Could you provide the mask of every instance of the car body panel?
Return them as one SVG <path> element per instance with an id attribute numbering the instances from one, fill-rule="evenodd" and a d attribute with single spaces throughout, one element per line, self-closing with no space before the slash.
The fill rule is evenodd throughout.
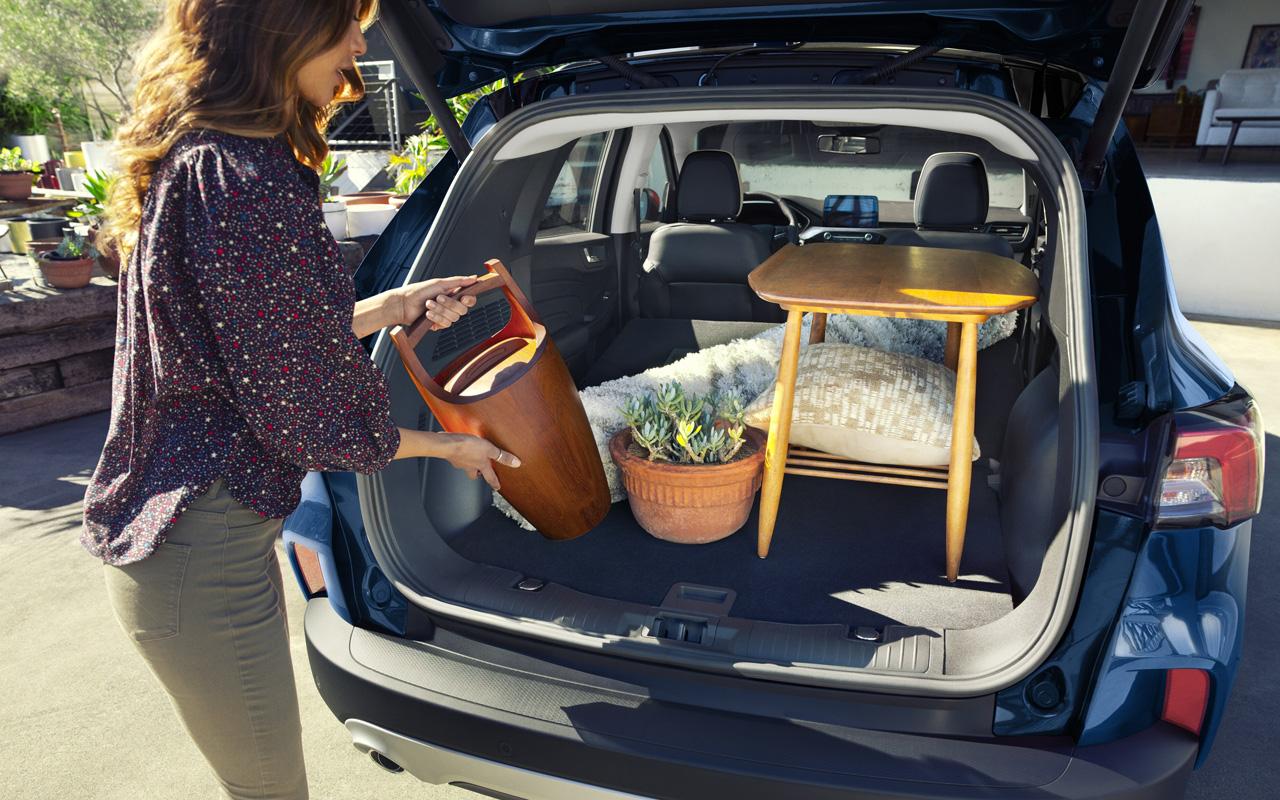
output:
<path id="1" fill-rule="evenodd" d="M 1080 737 L 1081 744 L 1106 741 L 1130 734 L 1158 720 L 1164 698 L 1166 670 L 1174 669 L 1199 669 L 1209 671 L 1211 691 L 1201 735 L 1203 761 L 1219 726 L 1242 653 L 1247 577 L 1252 520 L 1228 529 L 1206 528 L 1151 532 L 1143 543 L 1118 619 L 1098 670 Z"/>
<path id="2" fill-rule="evenodd" d="M 677 673 L 664 684 L 663 669 L 632 664 L 600 654 L 562 661 L 554 649 L 525 648 L 507 637 L 483 642 L 475 634 L 437 628 L 417 642 L 366 632 L 344 623 L 324 601 L 311 601 L 305 615 L 308 651 L 318 689 L 335 716 L 356 728 L 358 746 L 388 748 L 384 754 L 429 780 L 443 772 L 449 779 L 530 799 L 559 797 L 537 793 L 540 783 L 520 778 L 523 771 L 591 787 L 661 798 L 735 797 L 745 799 L 799 796 L 820 800 L 871 798 L 1167 798 L 1182 790 L 1195 757 L 1194 737 L 1162 723 L 1106 747 L 1079 747 L 1067 737 L 924 736 L 897 732 L 868 719 L 861 728 L 848 722 L 878 709 L 874 697 L 860 710 L 858 699 L 825 690 L 802 690 L 817 697 L 772 700 L 745 679 L 693 679 L 684 695 L 667 693 L 686 681 Z M 735 682 L 747 707 L 742 712 L 700 704 L 732 696 Z M 931 712 L 878 706 L 887 723 L 906 714 Z M 495 763 L 506 765 L 512 772 L 485 785 Z M 430 748 L 444 748 L 448 766 L 432 756 Z M 485 762 L 469 769 L 461 755 Z M 395 733 L 380 737 L 371 728 Z"/>
<path id="3" fill-rule="evenodd" d="M 850 42 L 915 46 L 937 41 L 958 49 L 1068 67 L 1095 78 L 1108 78 L 1139 0 L 1041 0 L 1034 2 L 954 0 L 833 2 L 758 0 L 696 0 L 673 10 L 669 4 L 652 0 L 563 0 L 553 3 L 507 2 L 503 0 L 427 0 L 449 42 L 439 83 L 447 95 L 525 70 L 610 55 L 684 47 L 739 47 L 756 43 L 778 45 L 790 42 Z M 1146 85 L 1159 74 L 1192 3 L 1176 0 L 1165 5 L 1164 20 L 1138 75 L 1138 85 Z"/>
<path id="4" fill-rule="evenodd" d="M 1149 508 L 1140 497 L 1130 503 L 1101 504 L 1095 514 L 1080 598 L 1068 627 L 1044 660 L 1020 682 L 933 716 L 935 725 L 971 724 L 979 702 L 987 715 L 974 735 L 988 744 L 1037 741 L 1031 749 L 977 750 L 994 759 L 1064 759 L 1057 782 L 1016 784 L 1024 794 L 1029 785 L 1067 797 L 1090 780 L 1122 778 L 1132 790 L 1125 797 L 1167 797 L 1207 755 L 1235 675 L 1242 633 L 1249 522 L 1231 530 L 1149 531 Z M 703 764 L 678 746 L 642 747 L 626 735 L 661 724 L 655 696 L 619 712 L 608 698 L 567 706 L 584 714 L 555 730 L 515 706 L 467 710 L 467 680 L 432 686 L 431 697 L 405 690 L 406 669 L 440 680 L 482 635 L 464 624 L 446 632 L 393 589 L 380 609 L 371 592 L 381 574 L 364 531 L 355 475 L 325 475 L 333 523 L 327 534 L 313 511 L 286 529 L 311 532 L 312 542 L 326 547 L 343 597 L 308 604 L 307 644 L 321 694 L 339 718 L 382 729 L 423 763 L 421 778 L 441 763 L 503 765 L 638 793 L 698 797 L 689 787 L 740 787 L 744 797 L 805 789 L 820 797 L 853 796 L 829 777 L 822 786 L 792 771 L 781 784 L 745 765 Z M 1088 265 L 1103 441 L 1096 481 L 1115 473 L 1151 480 L 1160 458 L 1165 414 L 1215 401 L 1234 389 L 1231 374 L 1189 328 L 1176 303 L 1151 199 L 1134 150 L 1122 126 L 1113 137 L 1103 181 L 1083 197 L 1088 221 Z M 492 29 L 437 14 L 455 40 L 439 79 L 446 90 L 484 82 L 480 79 L 568 56 L 589 57 L 587 30 L 571 50 L 548 23 L 503 23 Z M 455 159 L 433 172 L 397 218 L 405 221 L 375 246 L 356 277 L 362 297 L 400 284 L 415 260 L 460 167 Z M 1208 669 L 1213 688 L 1202 740 L 1159 721 L 1165 670 L 1178 666 Z M 545 691 L 552 659 L 560 664 L 601 657 L 540 642 L 542 661 L 517 648 L 523 675 L 476 672 L 471 681 L 509 681 L 516 692 L 527 677 Z M 469 141 L 477 142 L 517 105 L 553 97 L 524 91 L 528 82 L 478 105 L 463 127 Z M 1080 153 L 1104 90 L 1090 81 L 1069 118 L 1045 121 L 1070 152 Z M 868 736 L 841 733 L 842 748 L 856 760 L 893 738 L 873 723 L 862 723 L 852 704 L 846 726 L 866 725 Z M 977 61 L 963 88 L 1015 102 L 997 64 Z M 1116 395 L 1135 381 L 1144 387 L 1141 419 L 1117 420 Z M 381 648 L 401 668 L 380 672 L 353 657 L 352 637 L 362 638 L 355 652 Z M 855 784 L 859 797 L 902 796 L 907 790 L 864 775 Z M 1038 680 L 1059 684 L 1063 701 L 1046 711 L 1031 700 Z M 592 63 L 550 75 L 565 94 L 576 92 L 574 76 L 602 71 Z M 667 783 L 623 785 L 620 769 L 658 772 Z M 886 15 L 891 3 L 853 3 L 847 13 Z M 703 25 L 723 9 L 708 8 L 681 19 Z M 612 31 L 636 30 L 638 17 L 619 18 Z M 793 4 L 794 19 L 829 4 Z M 904 739 L 926 749 L 936 744 L 927 734 Z M 661 60 L 685 59 L 695 71 L 698 54 L 673 54 Z M 592 725 L 605 710 L 613 730 Z M 944 16 L 954 20 L 965 4 L 955 3 Z M 689 671 L 690 687 L 710 677 Z M 937 796 L 963 797 L 955 784 Z M 425 756 L 412 742 L 444 752 Z M 638 761 L 613 761 L 619 749 Z M 865 695 L 863 714 L 880 702 Z M 636 669 L 673 669 L 648 663 Z M 1002 796 L 988 785 L 983 796 Z"/>

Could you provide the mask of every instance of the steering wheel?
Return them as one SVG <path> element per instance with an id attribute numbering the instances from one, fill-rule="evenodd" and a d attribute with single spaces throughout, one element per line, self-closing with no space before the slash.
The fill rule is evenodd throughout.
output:
<path id="1" fill-rule="evenodd" d="M 754 191 L 745 195 L 746 198 L 757 197 L 770 201 L 776 206 L 787 220 L 787 239 L 790 244 L 799 244 L 800 225 L 793 211 L 787 202 L 779 196 L 771 193 Z"/>

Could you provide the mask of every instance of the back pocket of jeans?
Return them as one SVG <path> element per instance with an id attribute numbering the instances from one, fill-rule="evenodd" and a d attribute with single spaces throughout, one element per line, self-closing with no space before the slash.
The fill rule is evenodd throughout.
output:
<path id="1" fill-rule="evenodd" d="M 120 567 L 107 567 L 107 587 L 113 609 L 122 628 L 138 643 L 177 636 L 179 630 L 180 606 L 183 585 L 191 551 L 191 545 L 165 542 L 149 556 L 140 561 Z"/>

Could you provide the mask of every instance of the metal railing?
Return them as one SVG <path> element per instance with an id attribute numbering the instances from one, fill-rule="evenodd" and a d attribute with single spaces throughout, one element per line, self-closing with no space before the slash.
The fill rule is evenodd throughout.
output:
<path id="1" fill-rule="evenodd" d="M 365 84 L 366 92 L 363 101 L 342 108 L 330 124 L 328 139 L 330 146 L 340 148 L 372 148 L 399 151 L 403 145 L 401 88 L 396 76 L 395 64 L 391 61 L 357 62 L 356 66 Z"/>

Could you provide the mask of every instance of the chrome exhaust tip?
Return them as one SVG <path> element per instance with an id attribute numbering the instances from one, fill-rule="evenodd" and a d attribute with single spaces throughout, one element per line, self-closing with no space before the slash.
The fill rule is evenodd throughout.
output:
<path id="1" fill-rule="evenodd" d="M 388 772 L 394 774 L 400 773 L 404 771 L 403 767 L 387 756 L 376 750 L 371 749 L 368 754 L 373 762 Z"/>

